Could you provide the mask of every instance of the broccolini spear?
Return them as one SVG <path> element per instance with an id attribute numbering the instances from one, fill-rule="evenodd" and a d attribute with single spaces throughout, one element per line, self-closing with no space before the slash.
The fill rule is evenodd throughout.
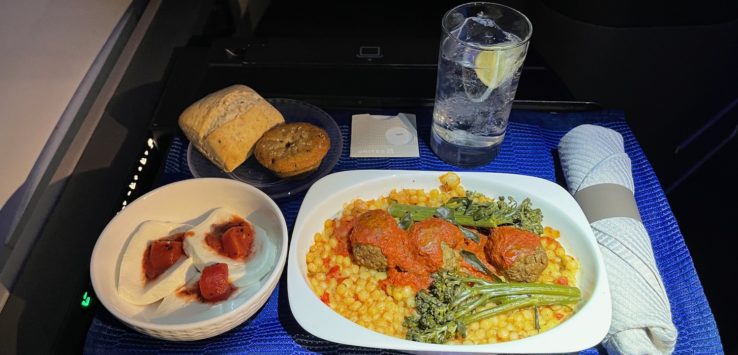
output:
<path id="1" fill-rule="evenodd" d="M 467 196 L 452 198 L 439 209 L 436 208 L 402 204 L 391 204 L 388 210 L 393 217 L 401 218 L 409 214 L 414 221 L 420 221 L 433 216 L 448 214 L 450 219 L 459 225 L 486 228 L 493 228 L 503 225 L 513 225 L 519 228 L 530 231 L 539 235 L 543 233 L 541 209 L 533 208 L 530 200 L 526 198 L 519 204 L 511 197 L 500 197 L 496 201 L 484 202 L 479 202 L 474 199 L 474 193 L 467 191 Z"/>
<path id="2" fill-rule="evenodd" d="M 465 336 L 467 325 L 495 315 L 519 308 L 548 305 L 561 305 L 578 303 L 582 298 L 579 288 L 557 285 L 530 283 L 497 283 L 470 276 L 462 275 L 452 271 L 440 271 L 432 275 L 434 279 L 428 291 L 422 290 L 416 296 L 416 313 L 406 318 L 404 324 L 408 329 L 407 338 L 416 341 L 442 344 L 458 335 Z"/>

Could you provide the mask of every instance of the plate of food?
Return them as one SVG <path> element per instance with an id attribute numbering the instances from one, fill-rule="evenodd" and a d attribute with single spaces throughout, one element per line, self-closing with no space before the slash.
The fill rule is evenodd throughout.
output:
<path id="1" fill-rule="evenodd" d="M 313 183 L 330 172 L 340 157 L 343 142 L 340 129 L 332 117 L 320 108 L 302 101 L 279 98 L 264 99 L 252 89 L 243 85 L 235 85 L 215 92 L 194 103 L 183 112 L 179 120 L 180 126 L 190 142 L 187 151 L 188 166 L 194 177 L 223 177 L 245 182 L 260 189 L 273 198 L 286 197 L 305 190 Z"/>
<path id="2" fill-rule="evenodd" d="M 284 218 L 274 201 L 261 191 L 249 185 L 229 179 L 206 178 L 185 180 L 160 187 L 135 200 L 111 220 L 98 238 L 91 257 L 90 272 L 93 287 L 102 304 L 116 317 L 135 330 L 159 338 L 170 340 L 196 340 L 211 337 L 232 329 L 249 318 L 266 302 L 280 278 L 286 259 L 288 234 Z"/>
<path id="3" fill-rule="evenodd" d="M 611 319 L 611 301 L 603 261 L 594 236 L 581 209 L 566 190 L 551 182 L 528 176 L 492 173 L 364 170 L 335 173 L 318 180 L 309 190 L 298 214 L 292 236 L 287 272 L 290 307 L 298 323 L 309 332 L 325 340 L 357 346 L 423 352 L 545 353 L 578 351 L 598 344 L 606 335 Z"/>

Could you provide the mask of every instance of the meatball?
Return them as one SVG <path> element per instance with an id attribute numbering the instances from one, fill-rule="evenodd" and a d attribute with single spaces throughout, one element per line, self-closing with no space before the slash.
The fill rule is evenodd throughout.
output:
<path id="1" fill-rule="evenodd" d="M 357 264 L 379 271 L 386 271 L 388 263 L 387 258 L 384 252 L 388 251 L 391 246 L 404 239 L 405 232 L 397 224 L 394 218 L 386 210 L 371 210 L 361 214 L 355 219 L 353 229 L 350 235 L 351 248 L 354 259 Z"/>
<path id="2" fill-rule="evenodd" d="M 387 258 L 382 252 L 379 246 L 370 244 L 358 243 L 352 245 L 352 251 L 354 259 L 357 264 L 379 271 L 383 271 L 387 269 Z"/>
<path id="3" fill-rule="evenodd" d="M 452 269 L 458 265 L 457 256 L 453 249 L 464 241 L 464 236 L 457 226 L 445 220 L 437 218 L 429 218 L 413 224 L 408 231 L 410 248 L 417 257 L 418 261 L 423 263 L 426 271 L 433 272 L 441 268 Z"/>
<path id="4" fill-rule="evenodd" d="M 546 253 L 541 244 L 539 236 L 531 232 L 514 227 L 506 226 L 493 229 L 489 239 L 485 246 L 485 251 L 488 261 L 501 271 L 507 280 L 511 281 L 528 282 L 535 282 L 548 264 L 548 259 Z"/>

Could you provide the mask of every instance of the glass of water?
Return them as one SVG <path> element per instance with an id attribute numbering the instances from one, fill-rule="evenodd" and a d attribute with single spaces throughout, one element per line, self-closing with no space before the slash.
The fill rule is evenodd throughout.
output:
<path id="1" fill-rule="evenodd" d="M 441 39 L 431 138 L 431 148 L 444 162 L 463 167 L 472 167 L 487 164 L 495 158 L 505 135 L 509 116 L 532 32 L 532 25 L 525 15 L 514 9 L 500 4 L 479 2 L 464 4 L 454 7 L 445 14 L 442 21 L 443 34 Z"/>

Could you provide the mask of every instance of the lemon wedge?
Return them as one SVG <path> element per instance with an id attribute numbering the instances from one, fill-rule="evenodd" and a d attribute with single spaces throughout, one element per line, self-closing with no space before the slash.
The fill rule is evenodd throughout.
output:
<path id="1" fill-rule="evenodd" d="M 513 76 L 522 63 L 522 53 L 526 48 L 525 44 L 517 47 L 500 51 L 496 50 L 480 51 L 476 56 L 475 61 L 475 72 L 480 81 L 492 91 Z"/>

